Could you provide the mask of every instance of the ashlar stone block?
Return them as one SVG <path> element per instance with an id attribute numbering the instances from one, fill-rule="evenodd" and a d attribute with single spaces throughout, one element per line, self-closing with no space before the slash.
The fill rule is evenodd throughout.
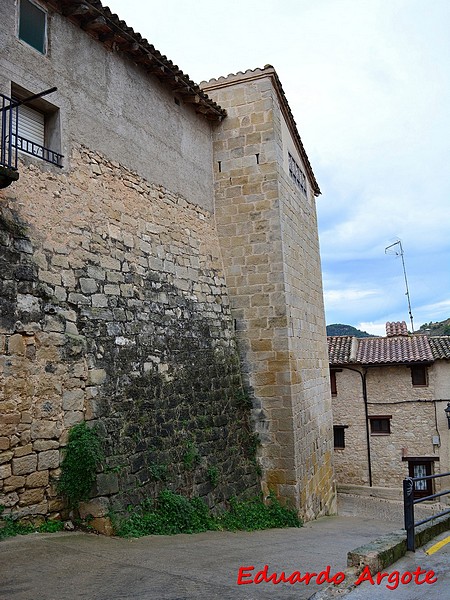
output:
<path id="1" fill-rule="evenodd" d="M 24 457 L 16 458 L 12 459 L 12 475 L 26 475 L 31 473 L 35 471 L 37 466 L 37 454 L 33 454 Z"/>

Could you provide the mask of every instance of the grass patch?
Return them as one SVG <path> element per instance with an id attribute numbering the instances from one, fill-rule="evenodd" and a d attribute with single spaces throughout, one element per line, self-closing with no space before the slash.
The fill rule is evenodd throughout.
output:
<path id="1" fill-rule="evenodd" d="M 37 532 L 46 533 L 52 533 L 64 530 L 64 523 L 60 521 L 46 521 L 37 527 L 30 524 L 23 524 L 21 523 L 11 515 L 2 516 L 5 507 L 0 506 L 0 540 L 19 535 L 25 535 Z"/>
<path id="2" fill-rule="evenodd" d="M 242 530 L 250 531 L 270 528 L 301 527 L 302 523 L 295 511 L 282 506 L 272 493 L 265 504 L 260 496 L 246 501 L 230 500 L 230 509 L 217 515 L 213 515 L 203 500 L 199 498 L 190 499 L 167 490 L 162 490 L 155 501 L 147 500 L 136 507 L 130 507 L 128 515 L 119 519 L 115 519 L 115 527 L 116 535 L 124 537 L 138 537 L 146 535 L 168 535 L 182 533 L 196 533 L 212 530 L 227 530 L 231 531 Z"/>

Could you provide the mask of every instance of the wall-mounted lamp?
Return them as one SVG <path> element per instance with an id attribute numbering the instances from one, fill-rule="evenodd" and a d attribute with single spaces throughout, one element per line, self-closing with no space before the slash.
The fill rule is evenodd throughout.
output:
<path id="1" fill-rule="evenodd" d="M 448 423 L 448 427 L 450 430 L 450 402 L 448 402 L 447 406 L 448 407 L 444 409 L 447 417 Z"/>

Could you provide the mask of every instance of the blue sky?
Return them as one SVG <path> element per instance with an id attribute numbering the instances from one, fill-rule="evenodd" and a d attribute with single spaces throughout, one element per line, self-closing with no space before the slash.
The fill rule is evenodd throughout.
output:
<path id="1" fill-rule="evenodd" d="M 409 320 L 401 258 L 385 254 L 385 248 L 400 238 L 403 244 L 415 329 L 425 322 L 450 318 L 450 171 L 449 167 L 450 111 L 450 2 L 446 0 L 248 0 L 232 0 L 219 4 L 204 0 L 190 1 L 104 0 L 110 8 L 197 82 L 272 63 L 278 72 L 322 192 L 317 201 L 327 323 L 345 323 L 360 327 L 371 333 L 383 334 L 385 321 Z"/>

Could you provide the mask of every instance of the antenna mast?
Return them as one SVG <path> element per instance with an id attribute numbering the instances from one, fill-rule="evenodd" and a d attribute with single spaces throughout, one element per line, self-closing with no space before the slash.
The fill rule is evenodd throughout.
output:
<path id="1" fill-rule="evenodd" d="M 411 325 L 412 334 L 414 332 L 413 317 L 411 308 L 410 297 L 407 278 L 405 263 L 404 258 L 404 253 L 401 241 L 397 240 L 396 242 L 392 244 L 385 248 L 385 254 L 391 254 L 387 251 L 395 246 L 399 245 L 399 250 L 392 250 L 396 256 L 401 256 L 402 263 L 404 275 L 406 289 L 406 293 L 408 304 L 409 314 Z"/>

